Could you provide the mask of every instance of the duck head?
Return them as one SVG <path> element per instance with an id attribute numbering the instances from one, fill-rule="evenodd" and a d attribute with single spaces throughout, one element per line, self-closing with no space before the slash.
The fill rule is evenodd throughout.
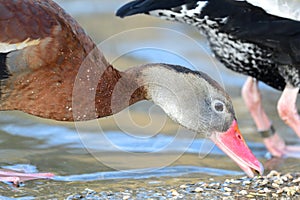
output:
<path id="1" fill-rule="evenodd" d="M 253 177 L 255 173 L 263 174 L 263 166 L 252 153 L 245 142 L 239 130 L 232 103 L 229 96 L 219 84 L 204 73 L 193 71 L 179 66 L 160 64 L 155 65 L 145 65 L 142 69 L 138 79 L 145 87 L 147 95 L 147 99 L 151 100 L 162 108 L 169 117 L 184 127 L 195 132 L 202 134 L 209 138 L 241 167 L 248 176 Z"/>

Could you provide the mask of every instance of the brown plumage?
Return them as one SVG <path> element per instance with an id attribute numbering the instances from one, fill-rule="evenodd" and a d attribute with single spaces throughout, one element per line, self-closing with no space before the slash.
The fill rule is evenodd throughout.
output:
<path id="1" fill-rule="evenodd" d="M 78 71 L 83 61 L 88 67 L 84 68 L 89 71 L 81 75 L 98 79 L 96 80 L 88 80 L 84 76 L 81 90 L 84 91 L 83 97 L 89 96 L 89 87 L 95 87 L 95 85 L 88 85 L 95 81 L 99 81 L 96 98 L 96 112 L 85 111 L 88 98 L 81 98 L 79 103 L 83 111 L 82 116 L 77 115 L 78 120 L 85 120 L 97 118 L 112 114 L 109 107 L 111 93 L 114 87 L 122 75 L 119 71 L 111 67 L 102 54 L 96 47 L 92 40 L 88 37 L 78 23 L 61 8 L 55 3 L 51 1 L 40 1 L 27 0 L 23 1 L 0 1 L 0 21 L 1 19 L 0 27 L 3 31 L 0 35 L 0 42 L 11 44 L 27 41 L 28 45 L 31 41 L 36 41 L 37 45 L 32 45 L 20 50 L 20 52 L 13 58 L 18 60 L 15 72 L 10 71 L 10 78 L 4 80 L 1 86 L 1 110 L 21 110 L 28 113 L 42 117 L 52 119 L 68 121 L 74 121 L 72 111 L 72 91 Z M 130 102 L 132 103 L 144 98 L 141 89 L 139 93 Z M 93 54 L 88 57 L 89 53 Z"/>

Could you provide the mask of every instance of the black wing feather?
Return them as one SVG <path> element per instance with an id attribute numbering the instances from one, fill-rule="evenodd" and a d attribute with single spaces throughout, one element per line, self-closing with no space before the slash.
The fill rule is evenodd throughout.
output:
<path id="1" fill-rule="evenodd" d="M 238 22 L 232 21 L 224 26 L 223 29 L 231 29 L 230 33 L 233 37 L 252 43 L 259 45 L 261 47 L 265 47 L 274 50 L 274 58 L 278 63 L 285 64 L 300 64 L 300 22 L 279 17 L 273 17 L 269 19 L 265 17 L 261 20 L 255 21 L 251 21 L 245 24 L 237 24 Z"/>

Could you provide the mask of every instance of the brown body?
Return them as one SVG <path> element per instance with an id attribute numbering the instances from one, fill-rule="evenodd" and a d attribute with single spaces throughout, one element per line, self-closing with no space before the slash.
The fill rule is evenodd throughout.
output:
<path id="1" fill-rule="evenodd" d="M 9 71 L 9 78 L 2 80 L 1 87 L 1 110 L 21 110 L 27 113 L 46 118 L 65 121 L 94 119 L 112 114 L 110 106 L 112 93 L 114 86 L 123 74 L 110 66 L 100 51 L 93 42 L 85 33 L 78 23 L 54 2 L 47 0 L 26 0 L 10 1 L 0 0 L 0 30 L 5 30 L 0 36 L 0 42 L 10 44 L 20 43 L 26 41 L 29 45 L 31 41 L 36 41 L 37 44 L 26 47 L 16 51 L 20 51 L 16 58 L 18 61 L 16 71 Z M 131 104 L 139 100 L 144 98 L 144 95 L 136 93 L 134 98 L 130 102 Z M 80 91 L 81 97 L 77 96 L 73 98 L 74 83 L 78 83 L 76 89 Z M 129 83 L 124 83 L 124 87 L 131 85 L 134 79 L 126 79 Z M 73 105 L 75 105 L 77 113 L 73 113 Z M 81 74 L 78 73 L 81 68 Z"/>

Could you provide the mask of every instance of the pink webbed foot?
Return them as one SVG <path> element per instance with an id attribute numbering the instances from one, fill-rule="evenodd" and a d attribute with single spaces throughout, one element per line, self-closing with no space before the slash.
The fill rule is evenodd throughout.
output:
<path id="1" fill-rule="evenodd" d="M 6 182 L 10 182 L 17 186 L 21 183 L 25 182 L 26 181 L 40 179 L 50 179 L 54 177 L 54 174 L 50 173 L 25 173 L 13 171 L 11 170 L 1 169 L 0 172 L 0 181 Z"/>
<path id="2" fill-rule="evenodd" d="M 269 152 L 274 156 L 279 157 L 293 157 L 300 158 L 300 147 L 286 146 L 285 142 L 276 132 L 272 125 L 271 121 L 268 117 L 262 105 L 262 100 L 260 92 L 258 87 L 258 83 L 255 78 L 248 77 L 248 78 L 242 89 L 242 95 L 246 105 L 256 125 L 259 132 L 262 133 L 264 143 Z"/>
<path id="3" fill-rule="evenodd" d="M 284 141 L 278 134 L 275 134 L 273 135 L 263 139 L 264 143 L 266 146 L 266 147 L 271 154 L 276 157 L 287 157 L 300 158 L 300 146 L 292 146 L 286 145 Z"/>

